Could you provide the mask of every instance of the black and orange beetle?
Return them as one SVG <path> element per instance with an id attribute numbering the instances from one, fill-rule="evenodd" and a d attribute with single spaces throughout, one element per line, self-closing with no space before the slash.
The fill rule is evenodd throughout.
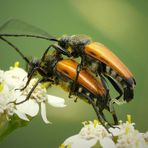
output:
<path id="1" fill-rule="evenodd" d="M 120 95 L 116 97 L 117 101 L 124 93 L 124 95 L 123 99 L 128 102 L 134 97 L 134 87 L 136 84 L 135 80 L 132 74 L 128 68 L 123 63 L 114 53 L 102 44 L 96 42 L 92 42 L 89 38 L 85 36 L 74 35 L 72 36 L 64 36 L 58 41 L 58 45 L 70 52 L 72 57 L 81 57 L 81 62 L 78 66 L 77 69 L 78 75 L 81 68 L 81 67 L 85 66 L 91 70 L 91 71 L 97 75 L 99 74 L 100 77 L 105 88 L 109 91 L 106 81 L 104 77 L 106 77 L 111 83 Z"/>
<path id="2" fill-rule="evenodd" d="M 92 42 L 88 37 L 80 35 L 76 35 L 68 36 L 66 35 L 58 39 L 39 29 L 33 26 L 27 24 L 23 22 L 16 20 L 12 20 L 5 23 L 5 24 L 0 27 L 0 37 L 32 37 L 44 39 L 57 42 L 57 44 L 51 45 L 46 49 L 45 54 L 45 55 L 52 46 L 55 49 L 60 53 L 64 53 L 66 55 L 70 57 L 75 57 L 73 58 L 81 57 L 81 62 L 78 66 L 77 69 L 77 73 L 74 84 L 75 85 L 76 82 L 80 71 L 83 66 L 84 66 L 88 67 L 91 71 L 97 75 L 99 74 L 101 80 L 104 86 L 109 93 L 109 90 L 105 77 L 110 81 L 119 94 L 120 95 L 116 97 L 117 101 L 123 94 L 123 99 L 128 102 L 133 99 L 134 95 L 134 87 L 136 84 L 136 82 L 132 74 L 128 68 L 123 63 L 113 52 L 103 45 L 99 43 L 95 42 Z M 26 28 L 28 33 L 19 32 L 20 30 L 22 31 Z M 11 33 L 6 31 L 10 29 L 16 29 L 16 31 L 13 30 Z M 73 86 L 72 85 L 72 89 L 75 87 Z M 72 90 L 70 91 L 73 92 Z"/>
<path id="3" fill-rule="evenodd" d="M 34 73 L 38 72 L 42 77 L 36 83 L 30 91 L 27 96 L 25 100 L 21 101 L 22 102 L 14 103 L 17 105 L 22 103 L 29 99 L 32 93 L 39 83 L 47 82 L 51 82 L 51 84 L 55 85 L 59 85 L 65 90 L 69 92 L 75 80 L 75 78 L 77 74 L 77 69 L 78 63 L 75 61 L 71 59 L 63 59 L 60 55 L 55 52 L 51 54 L 44 54 L 41 59 L 34 59 L 30 62 L 27 57 L 26 58 L 17 47 L 6 39 L 2 37 L 1 37 L 3 41 L 4 41 L 16 50 L 23 58 L 29 65 L 28 74 L 28 80 L 25 86 L 26 87 L 19 89 L 21 90 L 25 89 L 28 85 Z M 82 68 L 79 73 L 77 82 L 76 83 L 75 87 L 73 90 L 73 94 L 84 100 L 85 100 L 92 105 L 97 115 L 98 119 L 101 123 L 106 129 L 109 133 L 107 126 L 106 128 L 105 122 L 107 122 L 109 126 L 113 126 L 109 123 L 108 123 L 103 112 L 104 109 L 109 111 L 112 114 L 115 124 L 118 124 L 118 121 L 113 105 L 111 107 L 109 103 L 111 99 L 107 93 L 107 92 L 102 83 L 99 79 L 97 79 L 87 70 L 83 68 Z"/>

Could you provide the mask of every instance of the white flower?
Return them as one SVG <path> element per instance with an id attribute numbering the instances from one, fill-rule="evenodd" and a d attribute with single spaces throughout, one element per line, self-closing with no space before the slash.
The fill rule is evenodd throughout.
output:
<path id="1" fill-rule="evenodd" d="M 136 148 L 134 147 L 141 148 L 146 148 L 146 147 L 148 148 L 148 145 L 147 145 L 143 135 L 142 133 L 138 133 L 140 132 L 134 128 L 135 123 L 131 123 L 127 121 L 126 123 L 122 123 L 122 124 L 117 127 L 119 127 L 118 130 L 118 132 L 116 128 L 115 129 L 111 128 L 110 127 L 110 131 L 112 131 L 113 135 L 118 136 L 117 142 L 116 145 L 117 148 Z"/>
<path id="2" fill-rule="evenodd" d="M 7 119 L 9 120 L 9 117 L 13 115 L 15 113 L 22 119 L 28 121 L 29 121 L 29 120 L 25 114 L 26 113 L 20 112 L 20 111 L 16 109 L 16 107 L 14 103 L 9 103 L 15 101 L 15 99 L 14 92 L 8 89 L 10 88 L 4 83 L 1 83 L 2 86 L 3 84 L 3 89 L 1 89 L 0 94 L 0 112 L 1 114 L 5 114 Z"/>
<path id="3" fill-rule="evenodd" d="M 38 114 L 39 110 L 39 104 L 41 104 L 41 114 L 44 122 L 47 123 L 51 123 L 47 120 L 46 113 L 46 105 L 47 103 L 55 107 L 65 107 L 64 102 L 65 102 L 64 99 L 55 96 L 49 95 L 48 96 L 47 92 L 46 88 L 41 85 L 43 84 L 38 84 L 38 85 L 30 97 L 30 99 L 21 104 L 16 107 L 19 111 L 20 110 L 26 114 L 31 115 L 29 116 L 33 117 Z M 37 79 L 32 79 L 29 84 L 25 90 L 21 92 L 19 90 L 18 94 L 16 103 L 20 102 L 26 99 L 26 97 L 30 91 L 31 89 L 37 81 Z M 20 88 L 22 87 L 24 86 L 20 86 Z"/>
<path id="4" fill-rule="evenodd" d="M 42 84 L 38 84 L 38 85 L 33 92 L 29 99 L 22 103 L 17 105 L 14 103 L 12 102 L 16 102 L 17 103 L 22 101 L 25 100 L 28 94 L 34 85 L 37 81 L 37 79 L 32 79 L 26 89 L 22 91 L 15 89 L 20 89 L 24 87 L 26 83 L 27 79 L 27 74 L 23 69 L 16 67 L 11 67 L 10 70 L 9 70 L 5 72 L 0 70 L 0 115 L 3 114 L 5 114 L 8 120 L 9 118 L 15 114 L 17 114 L 19 118 L 23 119 L 24 120 L 29 121 L 28 117 L 26 116 L 28 115 L 31 117 L 33 117 L 37 115 L 39 111 L 39 104 L 41 107 L 41 114 L 43 119 L 45 123 L 51 123 L 47 120 L 46 113 L 46 105 L 47 103 L 55 107 L 65 107 L 64 102 L 65 102 L 64 99 L 50 95 L 47 94 L 47 90 L 46 89 Z"/>
<path id="5" fill-rule="evenodd" d="M 96 121 L 98 120 L 94 120 L 94 122 L 91 121 L 87 122 L 83 122 L 84 126 L 81 130 L 78 135 L 73 136 L 69 138 L 64 141 L 64 145 L 67 146 L 65 145 L 70 145 L 71 147 L 72 148 L 80 148 L 85 146 L 86 148 L 90 148 L 96 144 L 98 141 L 102 147 L 106 148 L 110 147 L 111 148 L 115 148 L 115 144 L 113 140 L 111 138 L 111 134 L 109 134 L 103 126 Z"/>
<path id="6" fill-rule="evenodd" d="M 90 123 L 85 122 L 87 123 L 83 122 L 84 126 L 81 130 L 79 134 L 84 138 L 87 139 L 97 138 L 101 139 L 107 136 L 111 136 L 101 124 L 99 124 L 97 120 L 94 120 L 94 122 L 90 121 L 88 122 Z"/>
<path id="7" fill-rule="evenodd" d="M 140 133 L 139 131 L 134 128 L 135 123 L 131 123 L 131 116 L 128 115 L 128 121 L 125 123 L 121 123 L 121 124 L 116 126 L 116 128 L 109 128 L 109 131 L 114 135 L 112 136 L 110 135 L 102 125 L 98 124 L 98 122 L 94 121 L 95 122 L 90 121 L 88 122 L 84 122 L 84 126 L 79 133 L 79 134 L 73 136 L 66 139 L 62 145 L 64 148 L 64 146 L 68 146 L 71 148 L 79 148 L 83 147 L 90 148 L 94 146 L 98 142 L 99 142 L 101 147 L 106 148 L 148 148 L 148 132 L 144 133 Z"/>
<path id="8" fill-rule="evenodd" d="M 64 142 L 64 146 L 70 145 L 70 148 L 89 148 L 95 145 L 97 141 L 97 140 L 98 139 L 94 138 L 88 140 L 83 138 L 78 134 L 73 136 L 72 136 L 65 140 Z"/>

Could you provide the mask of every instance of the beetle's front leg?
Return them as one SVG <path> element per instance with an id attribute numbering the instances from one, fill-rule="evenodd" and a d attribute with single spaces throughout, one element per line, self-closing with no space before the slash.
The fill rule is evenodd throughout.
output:
<path id="1" fill-rule="evenodd" d="M 26 100 L 24 100 L 20 102 L 15 103 L 15 105 L 18 105 L 23 103 L 27 101 L 27 99 L 28 101 L 30 97 L 35 89 L 38 85 L 40 83 L 47 82 L 51 82 L 52 84 L 53 80 L 51 80 L 48 78 L 42 78 L 40 79 L 39 79 L 31 89 L 30 91 L 25 99 Z"/>
<path id="2" fill-rule="evenodd" d="M 28 79 L 24 87 L 20 89 L 19 88 L 14 90 L 18 90 L 22 91 L 29 85 L 29 81 L 30 82 L 33 75 L 37 70 L 37 68 L 35 68 L 35 70 L 34 68 L 28 76 L 27 75 Z"/>

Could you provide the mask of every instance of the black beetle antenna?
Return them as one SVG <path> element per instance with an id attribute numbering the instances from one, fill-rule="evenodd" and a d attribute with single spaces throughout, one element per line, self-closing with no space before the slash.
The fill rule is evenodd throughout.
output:
<path id="1" fill-rule="evenodd" d="M 15 49 L 25 61 L 29 64 L 30 64 L 30 62 L 28 58 L 24 56 L 24 54 L 13 44 L 4 38 L 0 36 L 1 41 L 2 40 Z"/>

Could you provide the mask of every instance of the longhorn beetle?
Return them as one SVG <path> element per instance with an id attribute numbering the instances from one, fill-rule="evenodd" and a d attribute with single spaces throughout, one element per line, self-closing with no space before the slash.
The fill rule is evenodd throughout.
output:
<path id="1" fill-rule="evenodd" d="M 75 83 L 72 86 L 69 96 L 71 96 L 72 93 L 79 75 L 81 68 L 85 66 L 87 67 L 98 76 L 98 73 L 104 86 L 108 93 L 109 93 L 109 89 L 105 78 L 107 78 L 119 94 L 116 98 L 117 101 L 123 94 L 123 99 L 128 102 L 133 99 L 134 95 L 134 87 L 136 84 L 136 82 L 133 76 L 133 75 L 127 67 L 123 63 L 113 52 L 103 45 L 97 42 L 92 42 L 88 37 L 80 35 L 75 35 L 69 36 L 65 35 L 58 39 L 57 38 L 50 35 L 44 31 L 31 25 L 27 24 L 24 22 L 17 20 L 10 20 L 3 24 L 0 28 L 0 36 L 3 37 L 31 37 L 43 39 L 57 42 L 57 44 L 53 44 L 49 46 L 50 47 L 46 49 L 45 54 L 46 55 L 48 51 L 51 47 L 55 48 L 59 53 L 59 54 L 63 54 L 68 56 L 69 57 L 75 57 L 73 58 L 81 57 L 81 61 L 77 68 L 77 74 L 75 79 Z M 27 28 L 26 32 L 28 31 L 30 33 L 19 32 L 24 30 L 25 32 L 25 28 Z M 8 32 L 11 28 L 15 30 L 16 31 Z"/>

